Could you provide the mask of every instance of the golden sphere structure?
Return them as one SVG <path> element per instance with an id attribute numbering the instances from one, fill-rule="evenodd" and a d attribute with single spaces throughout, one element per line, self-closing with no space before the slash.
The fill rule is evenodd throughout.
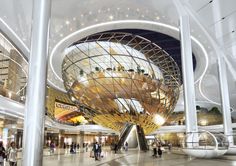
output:
<path id="1" fill-rule="evenodd" d="M 75 99 L 77 104 L 81 109 L 85 115 L 93 119 L 93 121 L 103 126 L 111 128 L 115 130 L 120 131 L 126 123 L 130 123 L 140 125 L 144 130 L 145 135 L 155 130 L 163 124 L 175 107 L 177 101 L 179 96 L 180 74 L 178 66 L 168 53 L 154 43 L 140 36 L 128 33 L 116 32 L 104 32 L 87 37 L 71 45 L 65 52 L 65 57 L 63 61 L 62 68 L 63 78 L 65 87 L 69 95 Z"/>

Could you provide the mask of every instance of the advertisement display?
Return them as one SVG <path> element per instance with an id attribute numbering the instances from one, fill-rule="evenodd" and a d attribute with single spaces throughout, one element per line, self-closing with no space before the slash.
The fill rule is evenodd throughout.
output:
<path id="1" fill-rule="evenodd" d="M 63 121 L 67 116 L 77 111 L 78 109 L 77 107 L 72 105 L 56 101 L 55 102 L 55 108 L 54 115 L 55 119 L 59 121 Z"/>

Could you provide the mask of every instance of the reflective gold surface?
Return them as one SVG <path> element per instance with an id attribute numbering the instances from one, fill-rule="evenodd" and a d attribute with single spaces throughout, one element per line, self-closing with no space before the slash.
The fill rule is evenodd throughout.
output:
<path id="1" fill-rule="evenodd" d="M 176 101 L 175 97 L 175 92 L 157 80 L 153 80 L 149 77 L 144 75 L 133 72 L 132 73 L 123 71 L 119 72 L 114 71 L 110 73 L 112 77 L 105 77 L 104 72 L 99 72 L 87 75 L 88 80 L 81 82 L 76 81 L 73 85 L 72 88 L 74 92 L 74 96 L 82 103 L 97 111 L 93 118 L 95 122 L 104 126 L 109 127 L 115 130 L 119 130 L 123 127 L 122 122 L 125 123 L 127 122 L 141 125 L 144 129 L 145 133 L 149 133 L 156 129 L 160 126 L 159 122 L 155 122 L 152 115 L 154 115 L 157 113 L 165 119 L 171 112 L 172 108 Z M 134 99 L 140 103 L 144 110 L 139 110 L 137 107 L 133 106 Z M 124 104 L 118 102 L 117 99 L 132 99 L 131 103 L 129 103 L 129 100 Z M 121 109 L 119 106 L 120 103 Z"/>
<path id="2" fill-rule="evenodd" d="M 66 57 L 63 62 L 63 75 L 64 83 L 69 95 L 76 99 L 76 103 L 85 114 L 98 124 L 120 131 L 123 127 L 125 123 L 131 123 L 140 125 L 144 130 L 145 134 L 150 133 L 164 123 L 174 108 L 179 95 L 180 76 L 178 67 L 171 57 L 158 46 L 145 39 L 138 36 L 130 36 L 130 34 L 118 34 L 109 33 L 100 35 L 103 37 L 96 40 L 92 37 L 81 41 L 66 50 Z M 114 40 L 114 38 L 127 38 L 123 41 L 115 42 L 105 41 L 105 37 Z M 145 47 L 142 43 L 146 43 Z M 100 39 L 103 41 L 98 41 Z"/>

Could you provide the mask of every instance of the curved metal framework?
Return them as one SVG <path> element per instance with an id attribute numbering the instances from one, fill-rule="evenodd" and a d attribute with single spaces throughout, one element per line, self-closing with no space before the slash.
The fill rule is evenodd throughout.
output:
<path id="1" fill-rule="evenodd" d="M 8 41 L 6 37 L 0 32 L 0 95 L 10 98 L 14 100 L 24 102 L 25 98 L 25 91 L 27 83 L 27 70 L 28 66 L 27 62 L 18 50 L 12 45 L 10 41 Z"/>
<path id="2" fill-rule="evenodd" d="M 163 50 L 158 46 L 150 41 L 142 37 L 128 33 L 112 32 L 106 32 L 93 35 L 86 38 L 75 43 L 65 51 L 66 55 L 62 67 L 62 73 L 65 87 L 71 97 L 75 97 L 78 106 L 83 107 L 86 115 L 93 118 L 95 122 L 115 130 L 120 130 L 124 125 L 124 123 L 128 122 L 141 125 L 144 129 L 144 133 L 150 133 L 164 123 L 166 119 L 173 110 L 179 96 L 180 76 L 179 68 L 173 59 Z"/>
<path id="3" fill-rule="evenodd" d="M 183 143 L 182 145 L 183 147 L 183 151 L 187 154 L 195 157 L 204 158 L 212 158 L 220 156 L 225 154 L 227 151 L 229 147 L 229 143 L 226 136 L 221 133 L 205 131 L 201 131 L 199 132 L 195 132 L 187 133 Z"/>

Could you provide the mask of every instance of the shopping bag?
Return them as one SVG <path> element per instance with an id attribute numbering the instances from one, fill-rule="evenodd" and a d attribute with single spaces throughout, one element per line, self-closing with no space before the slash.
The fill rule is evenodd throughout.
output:
<path id="1" fill-rule="evenodd" d="M 90 157 L 93 158 L 94 158 L 94 152 L 92 150 L 90 153 Z"/>

